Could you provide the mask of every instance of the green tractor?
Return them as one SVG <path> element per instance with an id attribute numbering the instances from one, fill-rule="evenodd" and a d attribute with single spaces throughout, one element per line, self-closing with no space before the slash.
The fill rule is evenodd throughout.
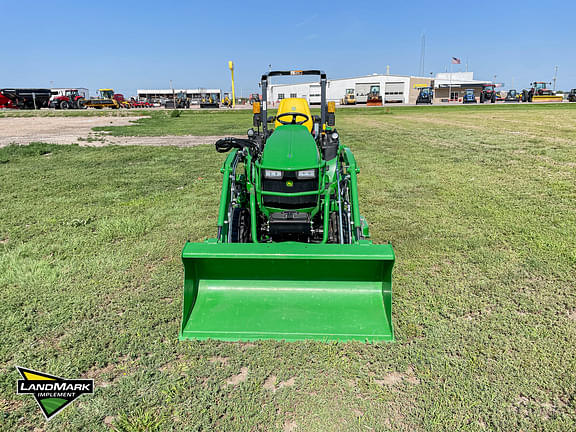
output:
<path id="1" fill-rule="evenodd" d="M 370 240 L 368 225 L 359 210 L 357 179 L 359 170 L 351 150 L 341 143 L 339 134 L 335 128 L 335 104 L 326 102 L 326 74 L 318 70 L 272 71 L 261 77 L 262 101 L 253 103 L 253 128 L 249 129 L 247 139 L 227 138 L 216 141 L 216 151 L 228 154 L 222 168 L 223 180 L 216 238 L 200 243 L 186 243 L 182 253 L 185 272 L 183 314 L 179 339 L 255 340 L 260 339 L 288 340 L 393 341 L 394 335 L 391 314 L 391 276 L 395 257 L 391 244 L 374 245 Z M 267 116 L 267 89 L 269 76 L 319 75 L 321 88 L 321 115 L 312 115 L 306 99 L 290 98 L 282 100 L 275 115 Z"/>

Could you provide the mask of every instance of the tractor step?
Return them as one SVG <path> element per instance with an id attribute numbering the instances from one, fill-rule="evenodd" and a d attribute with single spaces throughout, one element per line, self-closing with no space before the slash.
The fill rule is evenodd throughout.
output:
<path id="1" fill-rule="evenodd" d="M 374 342 L 395 340 L 391 318 L 391 274 L 395 255 L 391 246 L 366 244 L 355 245 L 309 244 L 287 242 L 268 244 L 249 244 L 187 243 L 182 254 L 185 269 L 184 310 L 179 339 L 255 340 L 268 339 L 293 341 L 306 339 L 347 341 L 356 340 Z"/>

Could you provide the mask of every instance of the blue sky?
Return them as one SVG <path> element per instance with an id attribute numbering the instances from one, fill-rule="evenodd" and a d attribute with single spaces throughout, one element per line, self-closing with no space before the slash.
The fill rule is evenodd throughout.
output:
<path id="1" fill-rule="evenodd" d="M 478 79 L 492 79 L 520 89 L 535 81 L 552 81 L 555 66 L 559 66 L 557 89 L 576 88 L 576 32 L 573 25 L 576 9 L 575 1 L 417 1 L 397 2 L 377 1 L 277 2 L 249 1 L 98 1 L 12 1 L 0 0 L 0 21 L 2 29 L 0 87 L 50 87 L 51 81 L 55 87 L 87 87 L 92 91 L 101 87 L 109 87 L 133 96 L 137 88 L 168 88 L 170 78 L 176 87 L 217 87 L 226 91 L 231 87 L 227 61 L 234 60 L 237 94 L 255 91 L 260 74 L 271 64 L 274 69 L 321 68 L 334 78 L 385 72 L 388 64 L 392 74 L 414 75 L 419 73 L 422 33 L 426 35 L 426 74 L 446 71 L 452 56 L 462 58 L 462 71 L 466 60 Z M 548 18 L 543 21 L 536 18 L 537 11 Z"/>

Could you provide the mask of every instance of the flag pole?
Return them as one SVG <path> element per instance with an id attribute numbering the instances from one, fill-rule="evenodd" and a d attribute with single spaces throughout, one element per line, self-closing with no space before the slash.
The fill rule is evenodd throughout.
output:
<path id="1" fill-rule="evenodd" d="M 448 99 L 449 103 L 451 102 L 452 98 L 451 92 L 452 80 L 452 62 L 451 60 L 450 67 L 450 72 L 449 89 L 449 97 Z"/>

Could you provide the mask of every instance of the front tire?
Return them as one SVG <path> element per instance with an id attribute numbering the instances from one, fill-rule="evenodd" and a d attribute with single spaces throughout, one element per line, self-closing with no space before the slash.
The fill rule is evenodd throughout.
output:
<path id="1" fill-rule="evenodd" d="M 70 108 L 70 106 L 69 102 L 65 101 L 61 101 L 60 104 L 60 109 L 66 110 Z"/>
<path id="2" fill-rule="evenodd" d="M 231 243 L 251 243 L 251 220 L 249 211 L 245 208 L 234 208 L 232 212 L 231 222 L 229 227 L 230 231 L 230 235 L 229 237 Z"/>

